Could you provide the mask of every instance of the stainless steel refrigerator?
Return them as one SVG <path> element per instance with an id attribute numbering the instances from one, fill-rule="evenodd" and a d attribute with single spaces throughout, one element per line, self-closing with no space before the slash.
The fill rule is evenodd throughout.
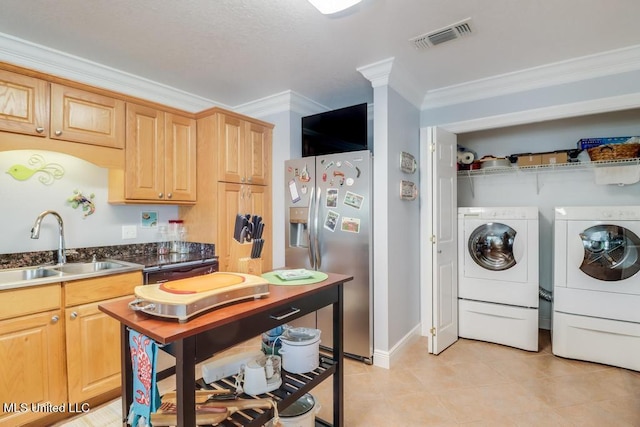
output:
<path id="1" fill-rule="evenodd" d="M 344 284 L 344 350 L 346 355 L 371 363 L 373 352 L 373 322 L 372 309 L 373 305 L 372 244 L 372 157 L 370 151 L 358 151 L 288 160 L 285 164 L 285 230 L 285 262 L 287 267 L 300 268 L 352 275 L 354 279 Z M 322 331 L 322 343 L 332 343 L 332 321 L 331 308 L 327 307 L 310 318 L 304 318 L 293 325 L 316 327 Z"/>

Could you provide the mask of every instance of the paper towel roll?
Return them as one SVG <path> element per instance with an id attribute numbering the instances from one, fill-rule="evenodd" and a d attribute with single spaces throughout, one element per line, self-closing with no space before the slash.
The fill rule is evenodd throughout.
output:
<path id="1" fill-rule="evenodd" d="M 468 151 L 464 151 L 466 152 L 458 152 L 457 155 L 457 161 L 460 163 L 465 164 L 469 164 L 473 163 L 475 157 L 473 153 Z"/>

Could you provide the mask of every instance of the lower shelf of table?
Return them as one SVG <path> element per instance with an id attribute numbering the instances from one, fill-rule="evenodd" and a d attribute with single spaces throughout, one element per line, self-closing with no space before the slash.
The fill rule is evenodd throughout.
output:
<path id="1" fill-rule="evenodd" d="M 325 380 L 333 375 L 336 370 L 336 362 L 332 359 L 321 356 L 319 367 L 311 372 L 303 374 L 293 374 L 282 370 L 282 378 L 283 382 L 280 388 L 268 393 L 254 396 L 242 394 L 238 397 L 242 399 L 259 398 L 272 398 L 277 404 L 279 411 L 283 410 Z M 273 410 L 246 409 L 233 414 L 217 426 L 230 427 L 244 426 L 251 427 L 263 426 L 273 418 Z M 231 376 L 207 385 L 203 380 L 197 380 L 197 386 L 201 389 L 235 389 L 236 376 Z M 320 419 L 316 419 L 316 426 L 331 426 L 332 424 Z"/>

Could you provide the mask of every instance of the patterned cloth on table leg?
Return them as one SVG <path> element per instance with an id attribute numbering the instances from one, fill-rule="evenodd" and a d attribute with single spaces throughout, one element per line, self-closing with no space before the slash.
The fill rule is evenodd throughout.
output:
<path id="1" fill-rule="evenodd" d="M 127 422 L 134 427 L 146 427 L 151 426 L 150 419 L 151 412 L 156 412 L 161 402 L 161 398 L 156 383 L 156 366 L 157 344 L 153 340 L 138 332 L 131 330 L 129 334 L 129 342 L 131 355 L 133 376 L 133 401 L 131 404 Z"/>

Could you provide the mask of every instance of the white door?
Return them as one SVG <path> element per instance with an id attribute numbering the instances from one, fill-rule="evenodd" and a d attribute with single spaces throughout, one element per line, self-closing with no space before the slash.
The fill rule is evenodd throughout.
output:
<path id="1" fill-rule="evenodd" d="M 421 272 L 423 284 L 423 326 L 430 325 L 427 331 L 423 330 L 429 338 L 429 352 L 438 354 L 455 342 L 458 338 L 457 263 L 457 185 L 456 166 L 457 140 L 456 135 L 437 128 L 428 128 L 421 131 L 421 145 L 426 155 L 422 156 L 422 175 L 426 178 L 422 181 L 423 193 L 421 210 L 422 238 L 422 252 L 425 262 Z"/>

